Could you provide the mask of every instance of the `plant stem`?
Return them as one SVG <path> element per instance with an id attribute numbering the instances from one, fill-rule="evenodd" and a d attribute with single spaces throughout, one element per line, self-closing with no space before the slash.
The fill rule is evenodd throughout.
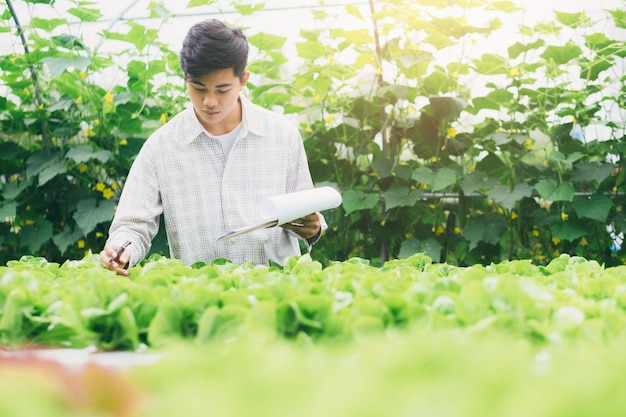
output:
<path id="1" fill-rule="evenodd" d="M 12 17 L 12 18 L 16 25 L 17 31 L 24 48 L 25 57 L 28 62 L 28 66 L 35 94 L 35 103 L 42 115 L 39 119 L 40 123 L 43 146 L 47 154 L 50 154 L 50 138 L 48 134 L 48 124 L 44 112 L 44 101 L 42 96 L 36 69 L 33 63 L 30 62 L 30 51 L 25 37 L 24 32 L 14 8 L 13 7 L 11 0 L 6 0 L 7 5 Z"/>

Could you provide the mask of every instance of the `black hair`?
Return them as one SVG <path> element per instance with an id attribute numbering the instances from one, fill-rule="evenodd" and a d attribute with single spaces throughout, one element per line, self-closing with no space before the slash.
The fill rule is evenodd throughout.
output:
<path id="1" fill-rule="evenodd" d="M 180 66 L 186 80 L 190 77 L 205 75 L 214 71 L 229 68 L 233 68 L 235 75 L 242 79 L 244 75 L 247 63 L 249 45 L 246 37 L 241 28 L 232 28 L 215 19 L 209 19 L 193 25 L 189 30 L 184 40 L 180 54 Z"/>

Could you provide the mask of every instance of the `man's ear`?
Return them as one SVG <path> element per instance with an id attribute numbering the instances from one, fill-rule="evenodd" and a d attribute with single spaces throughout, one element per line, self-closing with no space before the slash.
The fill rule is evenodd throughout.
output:
<path id="1" fill-rule="evenodd" d="M 250 72 L 249 71 L 245 71 L 241 79 L 241 85 L 243 88 L 247 84 L 250 74 Z"/>

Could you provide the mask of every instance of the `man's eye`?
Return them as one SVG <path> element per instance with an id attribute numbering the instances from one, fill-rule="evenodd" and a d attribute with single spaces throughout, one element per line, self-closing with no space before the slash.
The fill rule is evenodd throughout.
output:
<path id="1" fill-rule="evenodd" d="M 231 90 L 218 90 L 216 91 L 220 94 L 225 94 L 229 92 Z"/>

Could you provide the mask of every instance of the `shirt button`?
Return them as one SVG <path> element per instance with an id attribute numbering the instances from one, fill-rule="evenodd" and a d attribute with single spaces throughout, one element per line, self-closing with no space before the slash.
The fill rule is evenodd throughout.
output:
<path id="1" fill-rule="evenodd" d="M 236 240 L 235 239 L 231 239 L 229 240 L 231 244 L 235 244 L 236 242 Z"/>

